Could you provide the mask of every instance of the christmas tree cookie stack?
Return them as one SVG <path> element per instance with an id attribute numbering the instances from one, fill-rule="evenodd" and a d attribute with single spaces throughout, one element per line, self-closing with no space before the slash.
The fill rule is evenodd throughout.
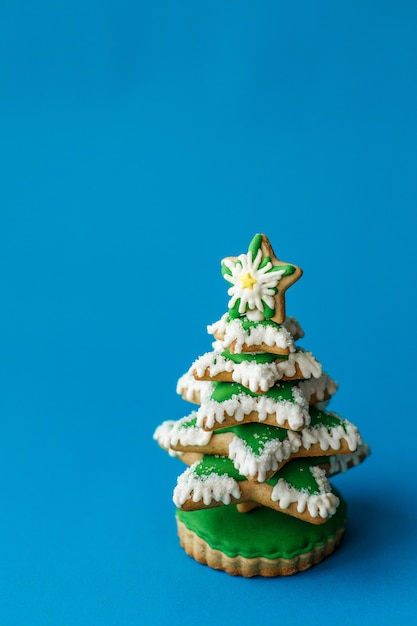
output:
<path id="1" fill-rule="evenodd" d="M 258 233 L 250 243 L 248 253 L 222 260 L 222 273 L 229 286 L 228 310 L 221 319 L 207 328 L 214 338 L 212 351 L 199 357 L 179 380 L 177 390 L 195 408 L 187 416 L 175 421 L 165 421 L 156 429 L 154 437 L 162 448 L 180 459 L 188 466 L 178 479 L 174 492 L 178 532 L 181 544 L 187 553 L 198 561 L 233 575 L 252 576 L 288 575 L 308 568 L 332 553 L 340 542 L 346 522 L 346 504 L 342 496 L 329 482 L 330 477 L 359 463 L 370 453 L 355 425 L 327 408 L 328 403 L 337 390 L 337 385 L 312 354 L 298 344 L 304 334 L 299 322 L 285 315 L 285 292 L 302 274 L 301 269 L 276 257 L 266 236 Z"/>

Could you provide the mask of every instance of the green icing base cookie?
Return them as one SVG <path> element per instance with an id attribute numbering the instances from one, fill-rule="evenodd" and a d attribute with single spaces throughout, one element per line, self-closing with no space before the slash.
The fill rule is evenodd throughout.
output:
<path id="1" fill-rule="evenodd" d="M 176 514 L 178 529 L 181 545 L 189 555 L 198 561 L 215 569 L 223 570 L 232 575 L 238 575 L 249 577 L 257 575 L 266 576 L 289 575 L 306 569 L 319 562 L 331 554 L 340 542 L 347 518 L 347 505 L 341 494 L 333 488 L 340 500 L 336 513 L 326 523 L 318 525 L 309 523 L 265 507 L 260 507 L 248 513 L 240 513 L 234 505 L 219 507 L 188 512 L 177 510 Z"/>

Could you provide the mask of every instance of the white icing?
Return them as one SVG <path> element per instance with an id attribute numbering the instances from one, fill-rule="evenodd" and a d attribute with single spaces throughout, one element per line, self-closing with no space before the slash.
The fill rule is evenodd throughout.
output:
<path id="1" fill-rule="evenodd" d="M 297 319 L 293 317 L 286 317 L 285 321 L 283 322 L 283 326 L 287 329 L 294 339 L 294 340 L 299 339 L 304 337 L 305 333 Z"/>
<path id="2" fill-rule="evenodd" d="M 307 507 L 309 515 L 313 518 L 321 517 L 323 519 L 329 517 L 335 513 L 340 500 L 336 495 L 331 493 L 329 484 L 326 478 L 325 473 L 321 468 L 312 466 L 310 470 L 313 474 L 318 485 L 319 493 L 309 494 L 307 490 L 299 491 L 288 483 L 282 477 L 272 489 L 271 500 L 278 503 L 281 509 L 287 509 L 291 504 L 296 503 L 298 513 L 303 513 Z"/>
<path id="3" fill-rule="evenodd" d="M 308 451 L 312 445 L 319 444 L 321 450 L 326 451 L 330 448 L 333 450 L 339 450 L 342 440 L 346 441 L 351 452 L 353 452 L 357 449 L 358 445 L 362 443 L 360 435 L 356 426 L 346 420 L 343 420 L 343 425 L 340 424 L 329 429 L 324 425 L 306 428 L 299 432 L 302 439 L 302 447 Z"/>
<path id="4" fill-rule="evenodd" d="M 208 432 L 195 425 L 189 425 L 189 422 L 195 417 L 196 413 L 194 412 L 189 415 L 175 422 L 165 422 L 167 425 L 167 429 L 170 428 L 169 432 L 164 432 L 165 442 L 168 442 L 169 447 L 174 447 L 180 444 L 183 446 L 204 446 L 208 444 L 212 436 L 212 432 Z"/>
<path id="5" fill-rule="evenodd" d="M 184 453 L 172 450 L 170 446 L 171 442 L 170 438 L 172 429 L 175 424 L 175 422 L 171 420 L 167 420 L 157 427 L 154 433 L 153 437 L 158 443 L 162 448 L 168 452 L 170 456 L 175 457 L 179 457 Z"/>
<path id="6" fill-rule="evenodd" d="M 252 477 L 256 476 L 259 482 L 263 482 L 268 472 L 277 470 L 280 463 L 299 452 L 301 448 L 307 451 L 314 445 L 319 445 L 321 451 L 334 450 L 339 450 L 342 440 L 347 441 L 349 449 L 353 452 L 363 445 L 357 427 L 343 419 L 343 425 L 334 426 L 329 429 L 324 425 L 306 427 L 296 432 L 289 430 L 284 440 L 274 439 L 266 442 L 260 454 L 256 454 L 244 440 L 235 434 L 229 446 L 228 455 L 235 467 L 242 475 Z M 185 428 L 182 426 L 195 416 L 196 412 L 176 422 L 166 421 L 155 432 L 159 433 L 158 442 L 166 449 L 179 443 L 193 450 L 197 447 L 207 445 L 213 437 L 213 431 L 205 431 L 197 425 Z M 330 456 L 330 472 L 345 471 L 348 465 L 359 463 L 360 459 L 350 453 L 337 456 Z"/>
<path id="7" fill-rule="evenodd" d="M 320 364 L 311 353 L 300 350 L 289 355 L 288 359 L 276 360 L 270 363 L 257 363 L 253 361 L 244 361 L 238 364 L 216 351 L 206 353 L 198 358 L 193 364 L 192 369 L 194 368 L 198 377 L 202 377 L 207 370 L 209 376 L 214 378 L 223 372 L 231 375 L 233 381 L 241 384 L 256 393 L 260 390 L 264 393 L 284 377 L 291 378 L 297 373 L 296 365 L 300 370 L 301 376 L 306 379 L 314 378 L 319 379 L 322 374 L 322 368 Z M 337 388 L 337 384 L 328 377 L 322 381 L 321 386 L 316 388 L 312 382 L 311 386 L 323 397 L 325 390 L 330 388 L 330 380 L 335 391 Z M 305 388 L 311 397 L 310 387 L 306 383 Z"/>
<path id="8" fill-rule="evenodd" d="M 279 365 L 282 376 L 293 377 L 296 373 L 296 365 L 300 370 L 302 377 L 306 379 L 315 378 L 319 378 L 322 373 L 322 366 L 315 358 L 311 352 L 301 350 L 297 350 L 297 352 L 290 354 L 287 360 L 283 360 Z"/>
<path id="9" fill-rule="evenodd" d="M 176 390 L 178 394 L 183 396 L 187 400 L 191 402 L 202 402 L 206 397 L 209 398 L 213 392 L 214 388 L 213 384 L 209 381 L 199 381 L 194 378 L 193 373 L 193 367 L 180 377 L 177 383 Z"/>
<path id="10" fill-rule="evenodd" d="M 310 419 L 308 411 L 308 403 L 305 397 L 301 391 L 294 387 L 293 392 L 294 402 L 286 400 L 276 401 L 275 399 L 264 396 L 253 397 L 245 394 L 235 395 L 231 398 L 222 402 L 218 402 L 211 399 L 204 403 L 197 411 L 197 425 L 202 427 L 204 421 L 206 427 L 212 428 L 215 423 L 222 424 L 226 416 L 233 417 L 235 422 L 242 422 L 246 416 L 253 412 L 256 412 L 258 421 L 261 422 L 265 421 L 269 415 L 273 416 L 278 426 L 282 426 L 287 423 L 292 430 L 296 430 L 309 423 Z"/>
<path id="11" fill-rule="evenodd" d="M 243 328 L 241 320 L 238 318 L 227 322 L 228 314 L 224 314 L 221 319 L 207 327 L 208 333 L 222 337 L 220 342 L 222 350 L 228 349 L 234 341 L 235 342 L 234 349 L 236 353 L 242 352 L 243 345 L 249 346 L 264 344 L 270 347 L 275 346 L 281 349 L 289 349 L 291 352 L 295 350 L 293 338 L 285 326 L 260 325 L 250 328 L 249 332 Z M 218 347 L 219 343 L 215 341 L 214 345 L 215 349 Z"/>
<path id="12" fill-rule="evenodd" d="M 192 498 L 193 502 L 199 502 L 202 500 L 206 506 L 210 505 L 212 501 L 221 502 L 226 505 L 230 504 L 232 495 L 236 499 L 240 498 L 241 494 L 238 484 L 235 480 L 226 475 L 220 476 L 214 473 L 200 476 L 194 473 L 194 469 L 198 464 L 198 461 L 192 465 L 182 474 L 178 477 L 177 484 L 174 490 L 173 500 L 178 509 L 188 500 Z"/>
<path id="13" fill-rule="evenodd" d="M 231 373 L 235 365 L 231 359 L 227 359 L 217 352 L 207 352 L 194 361 L 193 367 L 199 377 L 203 376 L 206 370 L 208 368 L 210 376 L 215 376 L 223 372 Z"/>
<path id="14" fill-rule="evenodd" d="M 329 457 L 330 466 L 328 470 L 329 475 L 347 471 L 350 467 L 358 465 L 363 459 L 365 457 L 369 455 L 370 451 L 368 444 L 361 443 L 363 444 L 359 445 L 357 450 L 351 454 L 333 455 Z"/>
<path id="15" fill-rule="evenodd" d="M 302 390 L 306 397 L 310 399 L 315 395 L 319 403 L 322 402 L 327 396 L 331 396 L 335 394 L 338 388 L 337 384 L 327 373 L 323 373 L 319 378 L 306 380 L 298 382 L 298 387 Z"/>
<path id="16" fill-rule="evenodd" d="M 157 427 L 152 438 L 156 440 L 161 447 L 167 450 L 170 448 L 170 444 L 171 440 L 170 437 L 172 429 L 175 424 L 174 420 L 167 420 Z"/>
<path id="17" fill-rule="evenodd" d="M 268 441 L 265 445 L 260 455 L 256 455 L 250 447 L 243 440 L 236 436 L 229 445 L 229 457 L 233 462 L 235 467 L 242 475 L 250 477 L 257 477 L 257 481 L 261 482 L 265 481 L 267 472 L 278 470 L 279 463 L 290 458 L 291 455 L 299 445 L 301 443 L 298 437 L 293 438 L 294 433 L 289 432 L 289 437 L 281 442 L 279 439 Z"/>
<path id="18" fill-rule="evenodd" d="M 260 267 L 263 256 L 261 248 L 259 249 L 254 259 L 251 250 L 246 254 L 242 254 L 236 259 L 227 258 L 223 260 L 224 265 L 231 271 L 231 274 L 224 273 L 224 277 L 231 285 L 227 292 L 231 297 L 228 307 L 232 309 L 239 300 L 238 310 L 240 314 L 244 314 L 247 309 L 261 313 L 263 319 L 264 303 L 271 309 L 275 309 L 275 301 L 274 297 L 276 293 L 275 289 L 280 279 L 285 272 L 285 269 L 270 272 L 272 264 L 269 260 L 264 266 Z M 248 285 L 245 281 L 245 277 L 249 277 L 250 281 Z"/>

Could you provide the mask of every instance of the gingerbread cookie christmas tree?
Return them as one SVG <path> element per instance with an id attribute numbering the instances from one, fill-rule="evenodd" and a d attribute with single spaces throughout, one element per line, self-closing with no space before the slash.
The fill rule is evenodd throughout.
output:
<path id="1" fill-rule="evenodd" d="M 266 236 L 257 233 L 250 243 L 248 253 L 222 260 L 222 274 L 229 285 L 228 310 L 219 321 L 207 327 L 214 338 L 213 350 L 199 357 L 179 380 L 177 390 L 185 400 L 198 406 L 188 415 L 176 421 L 166 420 L 156 429 L 154 437 L 162 448 L 189 466 L 179 477 L 174 493 L 178 531 L 181 544 L 187 553 L 198 561 L 233 575 L 252 576 L 288 575 L 306 569 L 331 554 L 341 539 L 346 521 L 346 502 L 329 481 L 329 477 L 360 463 L 370 453 L 356 426 L 328 409 L 328 403 L 337 390 L 337 384 L 322 368 L 315 356 L 297 343 L 305 335 L 297 319 L 285 317 L 285 291 L 303 275 L 301 269 L 276 257 Z"/>

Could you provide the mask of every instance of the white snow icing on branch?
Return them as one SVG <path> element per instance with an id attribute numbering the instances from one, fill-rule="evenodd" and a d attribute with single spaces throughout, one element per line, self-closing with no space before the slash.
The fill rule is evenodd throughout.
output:
<path id="1" fill-rule="evenodd" d="M 229 446 L 229 456 L 240 473 L 246 476 L 257 476 L 257 481 L 264 482 L 267 472 L 274 471 L 278 468 L 279 463 L 290 458 L 290 456 L 298 452 L 302 446 L 307 451 L 315 444 L 319 445 L 321 450 L 326 451 L 330 448 L 339 451 L 342 439 L 346 441 L 350 449 L 353 453 L 362 443 L 358 428 L 344 419 L 344 429 L 342 425 L 333 426 L 330 430 L 324 425 L 313 427 L 307 427 L 297 432 L 287 431 L 287 438 L 281 441 L 277 439 L 268 441 L 263 448 L 261 454 L 256 454 L 246 442 L 236 435 Z M 340 465 L 345 464 L 343 459 L 346 455 L 353 463 L 350 454 L 341 456 Z M 332 462 L 335 467 L 339 457 L 335 457 Z"/>
<path id="2" fill-rule="evenodd" d="M 359 432 L 356 426 L 347 420 L 343 420 L 343 425 L 332 426 L 330 430 L 325 425 L 315 426 L 310 428 L 306 428 L 299 432 L 302 438 L 302 445 L 307 451 L 314 444 L 320 444 L 321 450 L 326 451 L 330 448 L 339 451 L 342 439 L 346 441 L 351 452 L 353 452 L 357 449 L 358 445 L 362 443 Z"/>
<path id="3" fill-rule="evenodd" d="M 347 471 L 350 467 L 358 465 L 364 457 L 368 456 L 370 451 L 369 444 L 361 443 L 356 451 L 351 454 L 333 455 L 329 457 L 330 466 L 328 471 L 329 475 Z"/>
<path id="4" fill-rule="evenodd" d="M 189 422 L 195 417 L 196 413 L 194 412 L 189 415 L 182 418 L 174 422 L 171 421 L 165 422 L 167 431 L 163 433 L 164 437 L 164 443 L 168 443 L 170 447 L 175 446 L 179 443 L 184 446 L 190 445 L 195 446 L 204 446 L 208 444 L 211 438 L 213 433 L 206 431 L 195 425 L 190 425 Z"/>
<path id="5" fill-rule="evenodd" d="M 282 325 L 287 329 L 294 339 L 294 340 L 298 339 L 303 338 L 305 334 L 299 322 L 296 318 L 290 316 L 287 317 Z"/>
<path id="6" fill-rule="evenodd" d="M 198 377 L 202 377 L 208 369 L 209 376 L 214 377 L 223 372 L 231 374 L 233 381 L 239 383 L 248 388 L 253 392 L 257 392 L 260 388 L 264 393 L 285 376 L 290 378 L 295 375 L 298 367 L 303 378 L 311 378 L 318 379 L 322 373 L 321 365 L 310 352 L 300 350 L 289 355 L 288 359 L 277 360 L 270 363 L 257 363 L 253 361 L 245 361 L 237 363 L 216 351 L 206 353 L 198 358 L 193 364 L 191 369 L 195 369 Z"/>
<path id="7" fill-rule="evenodd" d="M 199 381 L 195 379 L 192 373 L 192 368 L 180 377 L 177 383 L 176 390 L 178 394 L 183 396 L 187 400 L 191 402 L 195 402 L 197 397 L 199 402 L 204 401 L 204 398 L 209 398 L 213 392 L 214 388 L 213 384 L 209 381 Z"/>
<path id="8" fill-rule="evenodd" d="M 323 469 L 313 465 L 310 470 L 314 476 L 319 489 L 319 493 L 309 494 L 307 490 L 299 491 L 282 478 L 277 482 L 272 491 L 271 497 L 272 501 L 279 503 L 280 508 L 286 509 L 294 502 L 297 506 L 297 512 L 302 513 L 307 509 L 311 517 L 315 518 L 319 516 L 324 519 L 333 515 L 336 511 L 340 499 L 330 491 L 330 487 Z"/>
<path id="9" fill-rule="evenodd" d="M 182 455 L 182 453 L 177 451 L 172 450 L 170 446 L 171 444 L 171 435 L 172 429 L 175 424 L 174 420 L 167 420 L 157 427 L 154 433 L 153 437 L 164 450 L 167 450 L 170 456 L 177 457 Z"/>
<path id="10" fill-rule="evenodd" d="M 322 373 L 322 366 L 315 358 L 312 353 L 302 350 L 290 354 L 288 359 L 279 364 L 282 374 L 292 378 L 296 373 L 296 366 L 298 365 L 303 378 L 309 379 L 310 378 L 319 378 Z"/>
<path id="11" fill-rule="evenodd" d="M 286 460 L 295 452 L 298 450 L 301 444 L 301 439 L 294 433 L 288 430 L 288 438 L 282 441 L 276 439 L 267 442 L 263 448 L 261 454 L 255 454 L 248 444 L 237 436 L 235 436 L 229 446 L 229 457 L 233 462 L 235 467 L 241 475 L 252 477 L 257 476 L 257 480 L 261 482 L 265 481 L 267 472 L 278 470 L 278 465 L 281 461 Z"/>
<path id="12" fill-rule="evenodd" d="M 208 334 L 219 335 L 222 337 L 220 342 L 223 350 L 228 348 L 234 342 L 236 342 L 234 350 L 238 353 L 241 352 L 244 344 L 248 346 L 259 345 L 263 343 L 270 347 L 275 346 L 282 349 L 288 348 L 291 352 L 295 350 L 293 337 L 284 325 L 280 326 L 265 325 L 261 325 L 250 327 L 250 330 L 245 330 L 239 317 L 227 322 L 228 314 L 226 313 L 216 322 L 207 326 Z"/>
<path id="13" fill-rule="evenodd" d="M 198 475 L 193 471 L 198 464 L 198 461 L 192 465 L 182 474 L 178 477 L 177 484 L 174 490 L 173 500 L 178 509 L 188 500 L 192 498 L 193 502 L 198 502 L 202 500 L 207 507 L 212 501 L 221 502 L 226 505 L 230 504 L 232 496 L 239 500 L 241 493 L 237 481 L 226 475 L 221 476 L 214 473 L 207 475 Z"/>
<path id="14" fill-rule="evenodd" d="M 210 400 L 204 403 L 197 411 L 197 425 L 202 426 L 205 419 L 205 426 L 209 428 L 213 427 L 215 423 L 222 424 L 225 419 L 226 415 L 233 417 L 236 422 L 242 422 L 246 416 L 253 412 L 257 412 L 257 420 L 260 422 L 266 421 L 268 415 L 273 415 L 278 426 L 282 426 L 287 422 L 291 430 L 297 430 L 305 424 L 309 423 L 310 419 L 308 411 L 308 403 L 304 395 L 298 388 L 292 387 L 294 402 L 286 400 L 276 401 L 275 399 L 265 396 L 260 396 L 254 397 L 247 395 L 236 395 L 229 399 L 222 402 L 218 402 L 214 400 Z"/>
<path id="15" fill-rule="evenodd" d="M 298 381 L 297 386 L 302 390 L 307 398 L 311 398 L 314 394 L 319 402 L 323 400 L 328 396 L 331 396 L 335 394 L 338 388 L 337 384 L 327 373 L 323 373 L 320 377 L 314 379 Z"/>

